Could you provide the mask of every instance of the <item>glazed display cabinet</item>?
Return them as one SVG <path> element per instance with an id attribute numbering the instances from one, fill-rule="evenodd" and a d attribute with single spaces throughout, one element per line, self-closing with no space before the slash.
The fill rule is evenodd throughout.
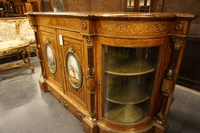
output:
<path id="1" fill-rule="evenodd" d="M 108 120 L 118 123 L 123 123 L 123 124 L 136 122 L 148 116 L 150 98 L 151 92 L 155 78 L 154 78 L 158 55 L 158 48 L 156 47 L 128 48 L 112 46 L 107 46 L 103 46 L 104 58 L 103 56 L 104 61 L 103 66 L 104 64 L 103 86 L 104 84 L 103 91 L 104 91 L 102 96 L 104 97 L 103 106 L 103 116 Z"/>
<path id="2" fill-rule="evenodd" d="M 166 122 L 172 100 L 177 75 L 185 46 L 186 39 L 192 19 L 196 18 L 193 14 L 159 13 L 119 13 L 67 12 L 51 13 L 53 12 L 38 12 L 36 13 L 28 13 L 27 15 L 36 35 L 38 47 L 38 55 L 41 65 L 41 75 L 39 79 L 40 88 L 44 91 L 48 91 L 75 116 L 82 121 L 83 131 L 86 133 L 161 133 L 166 133 L 170 123 Z"/>

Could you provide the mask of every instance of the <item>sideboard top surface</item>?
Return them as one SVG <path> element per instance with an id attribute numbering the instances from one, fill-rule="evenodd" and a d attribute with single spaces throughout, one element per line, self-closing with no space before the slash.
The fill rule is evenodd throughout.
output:
<path id="1" fill-rule="evenodd" d="M 102 18 L 126 18 L 130 19 L 133 18 L 140 19 L 138 18 L 147 19 L 165 19 L 182 18 L 192 19 L 198 16 L 195 16 L 197 15 L 186 13 L 156 13 L 158 12 L 150 13 L 141 13 L 131 12 L 133 13 L 127 12 L 107 12 L 109 13 L 101 12 L 27 12 L 26 15 L 38 15 L 53 16 L 51 15 L 56 16 L 73 17 L 89 18 L 93 19 Z"/>

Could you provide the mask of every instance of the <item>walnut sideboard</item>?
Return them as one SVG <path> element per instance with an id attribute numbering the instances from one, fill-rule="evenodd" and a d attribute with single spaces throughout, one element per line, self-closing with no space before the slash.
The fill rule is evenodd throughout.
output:
<path id="1" fill-rule="evenodd" d="M 167 120 L 179 68 L 185 46 L 186 39 L 190 26 L 191 22 L 196 16 L 192 14 L 164 13 L 104 13 L 82 12 L 35 12 L 26 14 L 35 32 L 36 38 L 38 45 L 38 55 L 41 65 L 41 75 L 39 79 L 40 88 L 44 91 L 48 91 L 65 107 L 75 116 L 82 121 L 83 129 L 85 133 L 158 133 L 166 133 L 169 125 Z"/>

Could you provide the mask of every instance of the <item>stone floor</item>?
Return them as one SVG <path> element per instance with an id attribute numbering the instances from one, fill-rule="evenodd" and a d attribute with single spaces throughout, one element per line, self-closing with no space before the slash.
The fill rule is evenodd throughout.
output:
<path id="1" fill-rule="evenodd" d="M 176 85 L 176 89 L 174 94 L 174 98 L 175 98 L 170 109 L 168 120 L 168 121 L 170 125 L 168 133 L 200 133 L 200 92 L 198 92 L 196 91 L 182 86 Z"/>
<path id="2" fill-rule="evenodd" d="M 21 68 L 13 69 L 6 71 L 0 72 L 0 133 L 83 133 L 82 128 L 81 122 L 77 119 L 65 108 L 49 93 L 44 93 L 39 89 L 38 80 L 40 73 L 40 66 L 37 57 L 32 58 L 32 63 L 35 68 L 35 73 L 31 73 L 31 70 L 27 68 Z M 169 115 L 168 121 L 170 125 L 168 133 L 200 133 L 200 103 L 199 105 L 200 97 L 200 93 L 184 87 L 177 85 L 174 95 L 174 100 L 171 107 Z"/>

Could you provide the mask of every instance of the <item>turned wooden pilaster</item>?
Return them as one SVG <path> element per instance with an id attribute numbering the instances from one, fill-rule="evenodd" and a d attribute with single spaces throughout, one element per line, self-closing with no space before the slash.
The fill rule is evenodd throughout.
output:
<path id="1" fill-rule="evenodd" d="M 177 74 L 176 71 L 176 67 L 178 62 L 179 54 L 180 50 L 185 42 L 185 37 L 183 36 L 171 36 L 172 48 L 172 53 L 171 55 L 169 64 L 167 70 L 165 72 L 165 76 L 162 82 L 162 88 L 161 86 L 162 96 L 162 100 L 160 110 L 157 114 L 156 119 L 155 117 L 155 122 L 160 125 L 163 129 L 164 131 L 168 126 L 166 119 L 167 114 L 166 110 L 168 99 L 174 87 L 175 82 L 175 78 Z"/>
<path id="2" fill-rule="evenodd" d="M 88 52 L 88 63 L 87 78 L 87 87 L 89 92 L 90 100 L 90 108 L 89 113 L 91 121 L 92 120 L 96 120 L 95 105 L 95 95 L 94 80 L 94 64 L 93 57 L 94 59 L 93 55 L 94 57 L 93 52 L 93 36 L 86 36 L 87 54 Z"/>

